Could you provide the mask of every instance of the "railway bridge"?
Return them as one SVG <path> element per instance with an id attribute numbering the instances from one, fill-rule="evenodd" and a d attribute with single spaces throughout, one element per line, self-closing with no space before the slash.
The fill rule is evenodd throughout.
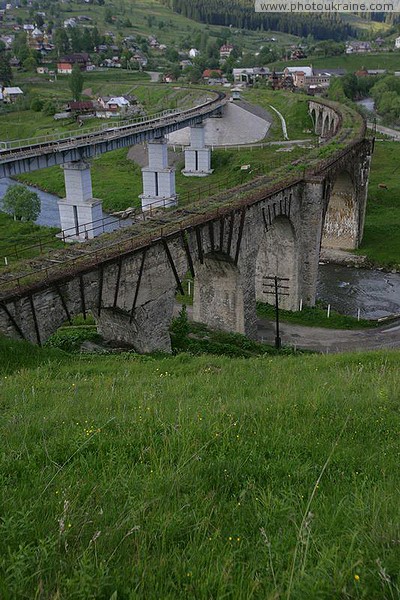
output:
<path id="1" fill-rule="evenodd" d="M 78 314 L 93 313 L 99 331 L 105 339 L 129 343 L 139 352 L 170 351 L 169 327 L 173 316 L 176 290 L 182 291 L 182 282 L 187 274 L 194 278 L 193 319 L 215 328 L 256 337 L 256 301 L 272 302 L 271 288 L 265 283 L 273 276 L 284 278 L 287 284 L 286 295 L 280 298 L 280 306 L 292 310 L 297 309 L 301 300 L 307 306 L 315 303 L 320 247 L 357 248 L 362 238 L 366 205 L 369 171 L 374 140 L 365 136 L 365 123 L 357 113 L 337 104 L 313 101 L 310 105 L 315 125 L 319 127 L 321 113 L 331 140 L 303 165 L 275 178 L 263 177 L 183 209 L 170 209 L 162 218 L 156 217 L 107 237 L 105 244 L 92 241 L 79 245 L 79 255 L 56 264 L 43 260 L 43 265 L 16 275 L 9 274 L 0 281 L 0 329 L 5 335 L 41 344 L 66 321 Z"/>

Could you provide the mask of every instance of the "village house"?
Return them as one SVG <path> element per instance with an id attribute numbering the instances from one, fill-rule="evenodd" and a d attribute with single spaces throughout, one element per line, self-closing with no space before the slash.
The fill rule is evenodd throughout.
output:
<path id="1" fill-rule="evenodd" d="M 396 38 L 395 41 L 395 49 L 400 49 L 400 36 Z"/>
<path id="2" fill-rule="evenodd" d="M 18 87 L 2 87 L 0 93 L 0 100 L 4 102 L 5 103 L 13 103 L 23 96 L 23 91 Z"/>
<path id="3" fill-rule="evenodd" d="M 15 67 L 16 68 L 20 67 L 21 63 L 20 59 L 19 59 L 15 56 L 14 56 L 10 58 L 9 62 L 11 67 Z"/>
<path id="4" fill-rule="evenodd" d="M 195 58 L 201 53 L 196 48 L 191 48 L 189 51 L 189 57 L 191 58 Z"/>
<path id="5" fill-rule="evenodd" d="M 119 56 L 115 56 L 110 59 L 105 59 L 100 65 L 101 67 L 112 68 L 120 68 L 122 67 Z"/>
<path id="6" fill-rule="evenodd" d="M 69 27 L 74 28 L 77 26 L 77 22 L 75 18 L 71 18 L 64 20 L 64 21 L 63 25 L 66 30 Z"/>
<path id="7" fill-rule="evenodd" d="M 57 64 L 57 72 L 60 74 L 71 74 L 74 65 L 77 64 L 79 65 L 81 71 L 86 71 L 89 63 L 89 55 L 86 53 L 75 53 L 73 54 L 67 55 L 60 59 Z"/>
<path id="8" fill-rule="evenodd" d="M 205 69 L 203 72 L 202 77 L 204 80 L 208 80 L 211 77 L 217 76 L 221 77 L 222 76 L 222 72 L 221 69 Z"/>
<path id="9" fill-rule="evenodd" d="M 229 44 L 225 44 L 221 46 L 219 51 L 220 59 L 224 59 L 229 58 L 233 50 L 233 46 Z"/>
<path id="10" fill-rule="evenodd" d="M 250 85 L 257 81 L 267 79 L 270 73 L 269 68 L 265 67 L 254 67 L 250 68 L 233 68 L 233 75 L 235 83 L 244 83 Z"/>
<path id="11" fill-rule="evenodd" d="M 330 84 L 331 75 L 327 73 L 315 74 L 311 66 L 302 66 L 300 67 L 287 67 L 283 70 L 285 76 L 291 75 L 293 79 L 293 83 L 294 87 L 307 90 L 311 87 L 328 88 Z"/>
<path id="12" fill-rule="evenodd" d="M 6 50 L 10 50 L 15 39 L 15 35 L 11 34 L 10 35 L 6 35 L 0 36 L 0 39 L 5 45 Z"/>
<path id="13" fill-rule="evenodd" d="M 360 41 L 356 41 L 352 42 L 347 42 L 346 45 L 346 51 L 345 49 L 346 54 L 361 53 L 367 53 L 371 52 L 372 48 L 370 42 Z"/>
<path id="14" fill-rule="evenodd" d="M 165 83 L 173 83 L 177 81 L 177 80 L 176 76 L 172 73 L 165 73 L 163 76 L 162 81 Z"/>
<path id="15" fill-rule="evenodd" d="M 101 118 L 107 118 L 126 115 L 134 115 L 141 111 L 141 108 L 138 106 L 136 97 L 130 95 L 128 96 L 123 96 L 111 97 L 107 96 L 98 98 L 97 100 L 96 117 Z"/>
<path id="16" fill-rule="evenodd" d="M 158 49 L 160 45 L 157 39 L 153 36 L 149 36 L 148 39 L 149 46 L 154 49 Z"/>

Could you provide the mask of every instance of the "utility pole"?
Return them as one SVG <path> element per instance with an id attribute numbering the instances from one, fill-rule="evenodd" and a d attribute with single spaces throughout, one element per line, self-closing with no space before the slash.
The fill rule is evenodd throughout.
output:
<path id="1" fill-rule="evenodd" d="M 279 318 L 279 296 L 289 296 L 288 291 L 283 290 L 289 290 L 289 285 L 283 285 L 282 281 L 283 282 L 289 282 L 289 278 L 284 278 L 276 276 L 263 276 L 263 290 L 265 294 L 274 294 L 275 314 L 275 323 L 276 327 L 275 336 L 275 348 L 279 350 L 281 347 L 280 327 Z"/>

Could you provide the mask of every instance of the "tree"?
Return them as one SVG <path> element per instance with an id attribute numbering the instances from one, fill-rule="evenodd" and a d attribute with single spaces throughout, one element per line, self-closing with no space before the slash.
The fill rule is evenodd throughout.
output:
<path id="1" fill-rule="evenodd" d="M 73 67 L 72 72 L 69 78 L 69 86 L 74 100 L 77 101 L 79 100 L 82 92 L 84 78 L 79 66 L 76 62 Z"/>
<path id="2" fill-rule="evenodd" d="M 54 38 L 54 43 L 58 54 L 63 54 L 67 52 L 68 52 L 70 44 L 68 35 L 65 29 L 59 28 L 55 31 Z"/>
<path id="3" fill-rule="evenodd" d="M 35 71 L 37 66 L 37 61 L 35 57 L 31 54 L 23 61 L 23 66 L 26 71 Z"/>
<path id="4" fill-rule="evenodd" d="M 38 194 L 21 185 L 16 184 L 9 187 L 3 199 L 3 209 L 14 217 L 15 220 L 35 221 L 39 215 L 41 208 L 41 203 Z"/>
<path id="5" fill-rule="evenodd" d="M 0 83 L 5 86 L 9 86 L 11 82 L 13 77 L 12 70 L 10 64 L 9 59 L 7 55 L 3 54 L 4 55 L 0 55 Z"/>

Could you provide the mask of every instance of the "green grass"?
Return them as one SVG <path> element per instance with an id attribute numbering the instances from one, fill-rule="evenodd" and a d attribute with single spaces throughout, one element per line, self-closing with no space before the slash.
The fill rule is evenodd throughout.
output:
<path id="1" fill-rule="evenodd" d="M 365 254 L 373 263 L 386 267 L 400 268 L 400 233 L 398 225 L 400 221 L 400 181 L 398 175 L 400 148 L 399 142 L 376 142 L 372 162 L 372 167 L 369 185 L 367 209 L 364 234 L 363 240 L 358 253 Z M 382 183 L 386 188 L 378 187 Z"/>
<path id="2" fill-rule="evenodd" d="M 41 227 L 33 223 L 14 221 L 12 217 L 4 213 L 0 212 L 0 255 L 2 261 L 7 257 L 9 261 L 19 258 L 32 258 L 40 253 L 40 247 L 37 247 L 41 240 L 46 239 L 46 248 L 60 248 L 65 245 L 54 236 L 60 230 L 56 228 Z M 27 248 L 22 252 L 20 249 Z M 31 246 L 34 248 L 26 249 Z"/>
<path id="3" fill-rule="evenodd" d="M 354 55 L 355 54 L 348 55 L 344 54 L 339 56 L 329 57 L 324 57 L 310 56 L 300 61 L 277 61 L 269 65 L 271 69 L 281 70 L 288 66 L 311 65 L 315 68 L 341 68 L 345 69 L 349 72 L 354 72 L 363 69 L 385 69 L 388 71 L 395 71 L 400 70 L 400 52 L 392 52 L 388 53 L 383 52 L 379 53 L 362 54 Z"/>
<path id="4" fill-rule="evenodd" d="M 322 303 L 318 303 L 316 307 L 305 307 L 300 311 L 290 311 L 279 309 L 279 320 L 309 327 L 323 327 L 333 329 L 356 329 L 369 328 L 380 325 L 377 321 L 373 321 L 365 319 L 356 320 L 357 318 L 340 314 L 333 310 L 331 310 L 329 319 L 327 316 L 327 307 L 322 305 Z M 271 320 L 275 320 L 275 306 L 259 302 L 257 304 L 257 313 L 259 317 L 265 318 Z"/>
<path id="5" fill-rule="evenodd" d="M 207 196 L 214 186 L 218 186 L 222 189 L 227 189 L 250 180 L 257 176 L 271 172 L 276 168 L 293 161 L 304 155 L 308 150 L 296 148 L 291 152 L 277 152 L 277 147 L 272 147 L 236 150 L 214 150 L 212 157 L 212 166 L 214 173 L 206 178 L 186 177 L 180 173 L 184 165 L 183 154 L 176 166 L 176 192 L 181 195 L 180 205 L 184 205 L 194 201 L 199 197 Z M 127 158 L 127 149 L 123 149 L 107 153 L 92 161 L 92 181 L 94 197 L 103 199 L 103 208 L 107 211 L 123 210 L 131 206 L 140 207 L 140 201 L 138 197 L 142 192 L 142 178 L 140 166 Z M 18 176 L 19 180 L 61 197 L 65 196 L 64 178 L 63 171 L 58 166 Z M 251 164 L 251 172 L 241 171 L 240 167 L 247 164 Z"/>
<path id="6" fill-rule="evenodd" d="M 397 598 L 399 581 L 398 524 L 399 387 L 398 352 L 320 356 L 236 359 L 209 356 L 161 358 L 121 355 L 117 357 L 68 356 L 57 350 L 42 350 L 1 338 L 0 345 L 1 394 L 0 595 L 4 599 L 58 598 L 62 600 L 95 598 L 198 599 L 221 598 L 322 598 Z"/>
<path id="7" fill-rule="evenodd" d="M 310 116 L 308 113 L 308 103 L 310 98 L 304 94 L 292 94 L 281 91 L 273 91 L 260 88 L 247 91 L 243 94 L 244 99 L 256 105 L 262 106 L 270 113 L 273 118 L 273 123 L 268 137 L 279 140 L 283 140 L 282 127 L 281 122 L 278 116 L 270 107 L 271 104 L 274 107 L 282 114 L 285 119 L 287 127 L 289 139 L 296 139 L 313 138 L 313 124 Z"/>

